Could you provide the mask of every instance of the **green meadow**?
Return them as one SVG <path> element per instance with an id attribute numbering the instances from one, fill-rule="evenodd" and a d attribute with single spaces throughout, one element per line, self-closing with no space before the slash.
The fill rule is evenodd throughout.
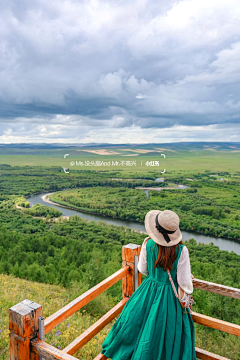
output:
<path id="1" fill-rule="evenodd" d="M 181 145 L 173 144 L 153 145 L 125 146 L 103 147 L 105 146 L 80 148 L 74 147 L 45 148 L 47 149 L 29 147 L 25 148 L 12 148 L 0 147 L 0 164 L 8 164 L 14 166 L 59 166 L 76 170 L 83 170 L 83 169 L 104 171 L 105 170 L 120 170 L 125 173 L 137 172 L 142 173 L 153 171 L 161 172 L 165 169 L 167 174 L 181 172 L 186 174 L 194 172 L 204 172 L 205 170 L 218 171 L 235 171 L 239 170 L 240 153 L 240 146 L 231 144 L 227 145 L 215 145 L 193 144 Z M 146 165 L 147 161 L 159 162 L 159 165 Z M 97 161 L 102 161 L 111 165 L 95 165 Z M 86 162 L 94 162 L 94 165 L 85 165 Z M 126 165 L 126 162 L 132 162 L 132 165 Z M 64 159 L 65 153 L 70 155 Z M 75 165 L 70 165 L 71 160 Z M 84 165 L 78 165 L 82 161 Z M 165 159 L 161 154 L 166 155 Z M 115 164 L 119 161 L 119 165 Z"/>

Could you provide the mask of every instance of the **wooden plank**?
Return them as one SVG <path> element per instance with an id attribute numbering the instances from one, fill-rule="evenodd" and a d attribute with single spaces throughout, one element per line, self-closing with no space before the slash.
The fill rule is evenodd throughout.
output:
<path id="1" fill-rule="evenodd" d="M 134 263 L 134 256 L 136 255 L 140 255 L 141 247 L 140 245 L 130 243 L 122 247 L 122 261 L 126 261 L 129 262 Z"/>
<path id="2" fill-rule="evenodd" d="M 136 254 L 139 257 L 141 249 L 141 246 L 136 244 L 130 244 L 132 243 L 129 244 L 122 247 L 122 267 L 129 266 L 129 273 L 123 278 L 122 283 L 122 298 L 129 297 L 133 294 L 134 290 L 134 258 Z M 140 273 L 138 273 L 138 286 L 141 284 L 142 278 Z"/>
<path id="3" fill-rule="evenodd" d="M 240 289 L 226 286 L 223 285 L 210 282 L 197 279 L 193 279 L 193 284 L 194 288 L 199 289 L 210 292 L 233 298 L 238 299 L 240 299 Z"/>
<path id="4" fill-rule="evenodd" d="M 66 347 L 62 351 L 72 355 L 74 354 L 81 348 L 90 340 L 102 329 L 118 315 L 122 310 L 129 298 L 125 298 L 122 300 L 115 306 L 102 317 L 97 321 L 78 337 L 71 343 Z"/>
<path id="5" fill-rule="evenodd" d="M 196 351 L 197 358 L 203 360 L 232 360 L 221 356 L 196 347 L 195 349 Z M 107 359 L 106 356 L 100 353 L 100 354 L 96 355 L 98 356 L 93 359 L 95 360 L 105 360 Z"/>
<path id="6" fill-rule="evenodd" d="M 78 359 L 68 354 L 67 354 L 60 350 L 40 340 L 36 339 L 35 339 L 31 341 L 31 344 L 32 352 L 38 355 L 38 356 L 42 356 L 44 359 L 53 360 L 78 360 Z"/>
<path id="7" fill-rule="evenodd" d="M 223 331 L 233 335 L 240 336 L 240 326 L 235 324 L 234 324 L 224 321 L 214 318 L 201 314 L 199 314 L 194 312 L 191 314 L 194 322 L 205 326 Z"/>
<path id="8" fill-rule="evenodd" d="M 93 359 L 95 360 L 106 360 L 107 358 L 105 355 L 100 353 L 101 354 L 96 355 L 98 356 Z"/>
<path id="9" fill-rule="evenodd" d="M 100 353 L 101 354 L 96 355 L 98 356 L 93 359 L 95 360 L 104 360 L 108 359 L 105 355 Z"/>
<path id="10" fill-rule="evenodd" d="M 126 265 L 127 266 L 129 267 L 129 271 L 127 275 L 122 279 L 122 298 L 129 297 L 133 294 L 134 290 L 134 264 L 128 263 L 125 261 L 123 261 L 122 263 L 123 269 Z"/>
<path id="11" fill-rule="evenodd" d="M 36 337 L 36 333 L 38 332 L 38 320 L 41 315 L 42 317 L 42 306 L 30 300 L 26 299 L 14 306 L 9 309 L 9 319 L 10 341 L 10 360 L 20 359 L 23 360 L 30 360 L 28 359 L 36 360 L 40 358 L 36 355 L 31 356 L 30 342 L 32 338 Z"/>
<path id="12" fill-rule="evenodd" d="M 222 356 L 215 354 L 212 353 L 208 351 L 200 349 L 196 347 L 195 350 L 196 350 L 196 354 L 198 359 L 207 360 L 232 360 L 227 358 L 226 358 Z M 100 353 L 93 359 L 96 360 L 106 360 L 107 358 L 106 356 Z"/>
<path id="13" fill-rule="evenodd" d="M 44 321 L 45 329 L 45 334 L 51 330 L 57 325 L 80 309 L 107 289 L 127 275 L 129 271 L 129 267 L 127 266 L 122 268 L 98 284 L 81 295 L 77 298 L 50 316 Z"/>
<path id="14" fill-rule="evenodd" d="M 216 354 L 201 349 L 196 347 L 195 349 L 196 351 L 196 355 L 198 359 L 207 360 L 231 360 L 229 359 Z"/>

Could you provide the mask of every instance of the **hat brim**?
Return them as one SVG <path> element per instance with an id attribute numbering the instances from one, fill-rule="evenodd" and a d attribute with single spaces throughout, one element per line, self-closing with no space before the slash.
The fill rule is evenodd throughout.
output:
<path id="1" fill-rule="evenodd" d="M 169 247 L 173 246 L 179 243 L 182 239 L 182 234 L 178 226 L 177 230 L 172 234 L 168 235 L 171 241 L 167 243 L 162 233 L 159 232 L 156 227 L 155 222 L 156 215 L 160 212 L 162 212 L 159 210 L 151 210 L 146 214 L 145 219 L 145 227 L 147 234 L 151 237 L 153 241 L 160 245 L 164 246 Z"/>

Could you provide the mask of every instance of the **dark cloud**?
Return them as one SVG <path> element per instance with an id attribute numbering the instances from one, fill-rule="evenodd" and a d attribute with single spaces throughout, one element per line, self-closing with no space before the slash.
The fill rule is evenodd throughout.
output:
<path id="1" fill-rule="evenodd" d="M 238 1 L 214 0 L 167 1 L 139 0 L 132 2 L 121 0 L 86 1 L 36 0 L 30 1 L 3 0 L 1 4 L 0 23 L 0 115 L 3 134 L 14 132 L 14 128 L 5 124 L 19 123 L 20 128 L 29 123 L 34 127 L 39 123 L 55 126 L 60 122 L 62 126 L 67 126 L 70 120 L 72 126 L 88 126 L 85 135 L 96 127 L 114 129 L 128 128 L 134 126 L 140 129 L 156 128 L 161 129 L 177 126 L 201 126 L 239 123 L 240 109 L 240 30 L 239 26 L 240 14 Z M 65 131 L 64 136 L 74 136 L 69 128 L 69 133 Z"/>

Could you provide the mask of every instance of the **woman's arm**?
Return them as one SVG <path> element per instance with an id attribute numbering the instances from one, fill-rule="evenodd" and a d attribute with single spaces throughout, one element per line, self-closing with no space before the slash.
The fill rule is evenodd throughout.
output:
<path id="1" fill-rule="evenodd" d="M 148 239 L 150 239 L 150 237 L 146 237 L 148 238 L 145 238 L 141 248 L 141 252 L 140 253 L 138 265 L 137 267 L 138 271 L 147 276 L 148 275 L 147 260 L 146 244 Z"/>
<path id="2" fill-rule="evenodd" d="M 193 291 L 193 287 L 190 262 L 188 250 L 186 246 L 184 246 L 180 257 L 178 262 L 177 269 L 177 281 L 181 289 L 187 293 L 187 294 L 191 294 Z M 181 295 L 183 294 L 181 291 Z"/>

